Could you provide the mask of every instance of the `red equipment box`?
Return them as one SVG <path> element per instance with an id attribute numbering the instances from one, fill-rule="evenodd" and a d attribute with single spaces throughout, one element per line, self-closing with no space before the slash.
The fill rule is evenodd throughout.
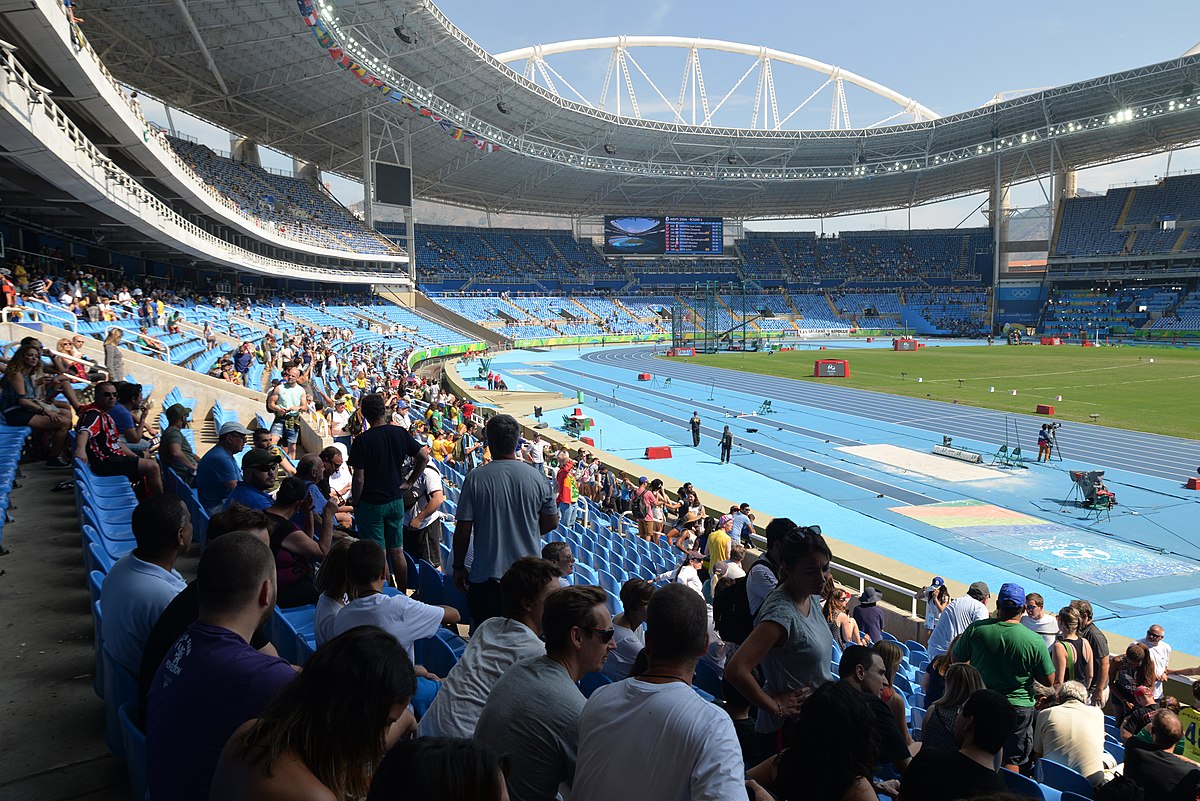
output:
<path id="1" fill-rule="evenodd" d="M 647 447 L 645 450 L 645 455 L 647 459 L 658 459 L 671 458 L 672 456 L 671 448 L 668 446 L 658 446 L 654 447 Z"/>
<path id="2" fill-rule="evenodd" d="M 636 380 L 643 381 L 649 381 L 652 379 L 652 375 L 649 373 L 639 373 Z"/>
<path id="3" fill-rule="evenodd" d="M 1048 415 L 1054 415 L 1055 410 L 1053 405 L 1041 404 L 1037 404 L 1035 411 L 1037 414 Z"/>

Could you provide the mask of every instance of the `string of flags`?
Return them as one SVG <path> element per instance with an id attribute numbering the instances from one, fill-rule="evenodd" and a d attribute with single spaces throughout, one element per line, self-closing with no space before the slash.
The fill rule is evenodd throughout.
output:
<path id="1" fill-rule="evenodd" d="M 297 0 L 299 11 L 305 22 L 311 29 L 318 44 L 325 49 L 339 67 L 355 75 L 364 86 L 378 91 L 391 102 L 405 105 L 412 111 L 437 123 L 452 139 L 470 142 L 485 155 L 501 150 L 501 146 L 468 129 L 458 126 L 452 121 L 441 116 L 417 100 L 406 96 L 398 89 L 389 85 L 368 71 L 367 67 L 355 61 L 341 47 L 320 18 L 312 0 Z"/>

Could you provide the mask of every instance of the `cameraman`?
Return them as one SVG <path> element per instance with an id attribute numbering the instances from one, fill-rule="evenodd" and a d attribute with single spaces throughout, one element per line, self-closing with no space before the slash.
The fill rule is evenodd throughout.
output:
<path id="1" fill-rule="evenodd" d="M 1050 424 L 1043 424 L 1039 432 L 1037 441 L 1038 447 L 1037 462 L 1049 462 L 1053 446 L 1053 431 Z"/>

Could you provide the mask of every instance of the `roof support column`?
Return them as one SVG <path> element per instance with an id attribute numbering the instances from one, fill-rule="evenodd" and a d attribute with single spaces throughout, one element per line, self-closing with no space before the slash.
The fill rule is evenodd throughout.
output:
<path id="1" fill-rule="evenodd" d="M 372 228 L 374 223 L 373 196 L 374 186 L 371 155 L 373 151 L 371 137 L 371 117 L 370 110 L 365 107 L 361 113 L 361 170 L 363 178 L 363 189 L 364 193 L 363 208 L 363 218 L 366 225 Z"/>
<path id="2" fill-rule="evenodd" d="M 417 286 L 415 243 L 415 198 L 413 198 L 410 205 L 404 209 L 406 238 L 406 250 L 408 258 L 408 274 L 414 290 Z M 406 120 L 403 124 L 404 131 L 403 144 L 403 164 L 412 169 L 412 156 L 411 121 Z"/>
<path id="3" fill-rule="evenodd" d="M 1008 218 L 1010 205 L 1009 192 L 1010 186 L 1002 183 L 1000 154 L 993 144 L 995 170 L 994 175 L 994 185 L 989 194 L 989 214 L 993 237 L 993 271 L 991 291 L 992 298 L 989 325 L 990 332 L 995 333 L 996 316 L 1000 275 L 1007 258 L 1002 252 L 1002 243 L 1008 241 Z"/>
<path id="4" fill-rule="evenodd" d="M 257 143 L 247 138 L 234 135 L 230 136 L 230 145 L 231 155 L 234 161 L 240 162 L 254 166 L 261 167 L 261 159 Z"/>

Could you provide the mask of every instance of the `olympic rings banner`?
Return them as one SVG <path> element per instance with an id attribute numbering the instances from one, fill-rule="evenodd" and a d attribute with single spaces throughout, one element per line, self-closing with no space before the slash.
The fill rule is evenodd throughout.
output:
<path id="1" fill-rule="evenodd" d="M 312 0 L 297 0 L 298 9 L 305 22 L 311 29 L 318 44 L 325 49 L 339 67 L 354 74 L 365 87 L 377 90 L 391 102 L 405 105 L 412 111 L 437 123 L 452 139 L 472 142 L 484 155 L 500 151 L 501 146 L 484 138 L 480 135 L 456 125 L 414 99 L 405 96 L 397 89 L 387 84 L 375 75 L 369 73 L 367 68 L 353 60 L 342 48 L 319 17 Z"/>

